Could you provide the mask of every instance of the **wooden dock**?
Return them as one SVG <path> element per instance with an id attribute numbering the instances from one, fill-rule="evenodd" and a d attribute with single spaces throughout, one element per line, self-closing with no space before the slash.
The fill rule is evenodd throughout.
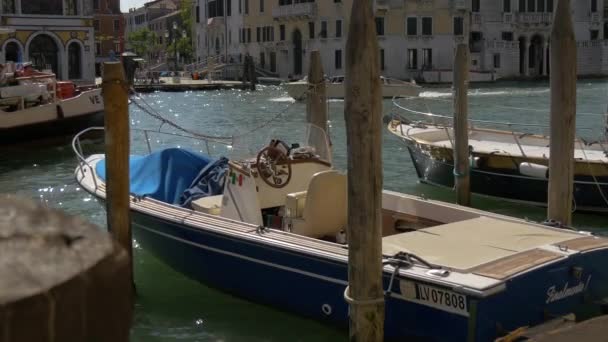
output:
<path id="1" fill-rule="evenodd" d="M 539 342 L 567 342 L 571 341 L 586 342 L 601 342 L 608 341 L 608 316 L 601 316 L 578 323 L 531 336 L 531 340 Z"/>
<path id="2" fill-rule="evenodd" d="M 158 82 L 153 83 L 141 82 L 135 82 L 133 86 L 137 92 L 169 91 L 181 92 L 195 90 L 208 90 L 231 89 L 247 89 L 250 85 L 241 81 L 223 80 L 214 80 L 210 81 L 206 79 L 202 80 L 194 80 L 190 78 L 180 77 L 177 82 L 173 77 L 160 77 Z M 101 78 L 96 78 L 96 83 L 101 86 Z"/>
<path id="3" fill-rule="evenodd" d="M 175 91 L 206 90 L 233 89 L 247 89 L 249 85 L 240 81 L 218 80 L 193 80 L 189 78 L 179 78 L 177 83 L 173 77 L 160 77 L 160 83 L 135 83 L 133 86 L 136 91 L 141 92 L 164 91 Z"/>

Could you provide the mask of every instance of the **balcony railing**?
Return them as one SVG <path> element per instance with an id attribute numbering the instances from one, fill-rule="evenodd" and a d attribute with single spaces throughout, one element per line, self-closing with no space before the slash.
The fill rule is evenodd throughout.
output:
<path id="1" fill-rule="evenodd" d="M 388 10 L 389 8 L 389 0 L 375 0 L 375 9 L 378 10 Z"/>
<path id="2" fill-rule="evenodd" d="M 278 19 L 303 18 L 310 18 L 315 17 L 317 12 L 317 8 L 316 3 L 300 3 L 298 4 L 286 5 L 274 7 L 272 12 L 273 18 Z"/>
<path id="3" fill-rule="evenodd" d="M 482 17 L 480 13 L 472 13 L 472 24 L 475 25 L 481 25 L 482 21 Z"/>
<path id="4" fill-rule="evenodd" d="M 553 13 L 517 13 L 516 19 L 518 23 L 531 24 L 548 24 L 552 22 L 553 17 Z"/>
<path id="5" fill-rule="evenodd" d="M 451 1 L 452 9 L 455 10 L 466 10 L 468 9 L 465 0 L 453 0 Z"/>

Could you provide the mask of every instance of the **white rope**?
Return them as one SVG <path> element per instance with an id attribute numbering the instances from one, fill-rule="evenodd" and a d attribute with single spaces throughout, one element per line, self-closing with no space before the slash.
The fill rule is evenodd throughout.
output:
<path id="1" fill-rule="evenodd" d="M 378 298 L 372 299 L 361 300 L 357 300 L 349 296 L 349 291 L 350 287 L 346 286 L 345 290 L 343 295 L 346 302 L 351 305 L 357 305 L 364 306 L 375 305 L 380 304 L 384 302 L 384 296 Z"/>

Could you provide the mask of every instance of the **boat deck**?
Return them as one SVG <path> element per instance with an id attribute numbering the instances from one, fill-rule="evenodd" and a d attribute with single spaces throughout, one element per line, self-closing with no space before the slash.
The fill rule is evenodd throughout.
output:
<path id="1" fill-rule="evenodd" d="M 472 146 L 474 152 L 492 154 L 502 154 L 514 156 L 520 156 L 522 155 L 521 151 L 522 149 L 527 157 L 542 159 L 548 159 L 550 154 L 550 146 L 527 145 L 523 144 L 518 145 L 515 141 L 511 143 L 507 142 L 482 140 L 471 138 L 469 140 L 469 145 Z M 575 159 L 586 160 L 590 160 L 608 162 L 608 160 L 603 151 L 586 147 L 582 150 L 579 144 L 576 144 L 575 153 Z M 453 148 L 450 140 L 433 141 L 432 145 L 440 147 L 444 147 Z"/>
<path id="2" fill-rule="evenodd" d="M 469 132 L 469 145 L 472 146 L 474 152 L 480 153 L 516 156 L 522 156 L 522 149 L 528 158 L 542 159 L 548 159 L 550 154 L 549 138 L 532 135 L 522 135 L 518 133 L 514 136 L 508 132 L 500 132 L 496 131 L 475 129 Z M 453 140 L 454 136 L 451 127 L 450 130 L 432 127 L 423 128 L 402 124 L 391 129 L 395 134 L 437 147 L 453 148 Z M 608 163 L 608 158 L 599 144 L 587 146 L 582 146 L 581 142 L 577 141 L 575 145 L 575 159 Z"/>

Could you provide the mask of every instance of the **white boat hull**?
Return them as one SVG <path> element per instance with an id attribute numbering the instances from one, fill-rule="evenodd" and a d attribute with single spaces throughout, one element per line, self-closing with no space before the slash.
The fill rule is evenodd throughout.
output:
<path id="1" fill-rule="evenodd" d="M 103 124 L 103 101 L 100 88 L 86 91 L 74 97 L 10 112 L 0 110 L 0 145 L 36 140 L 49 137 L 75 133 L 86 127 Z"/>
<path id="2" fill-rule="evenodd" d="M 384 98 L 392 98 L 398 96 L 409 97 L 418 96 L 421 91 L 422 87 L 412 84 L 407 83 L 405 84 L 382 84 L 382 94 Z M 289 96 L 297 100 L 304 100 L 309 86 L 307 82 L 298 81 L 285 84 Z M 326 83 L 326 88 L 327 98 L 342 99 L 345 97 L 344 84 L 336 83 Z"/>

